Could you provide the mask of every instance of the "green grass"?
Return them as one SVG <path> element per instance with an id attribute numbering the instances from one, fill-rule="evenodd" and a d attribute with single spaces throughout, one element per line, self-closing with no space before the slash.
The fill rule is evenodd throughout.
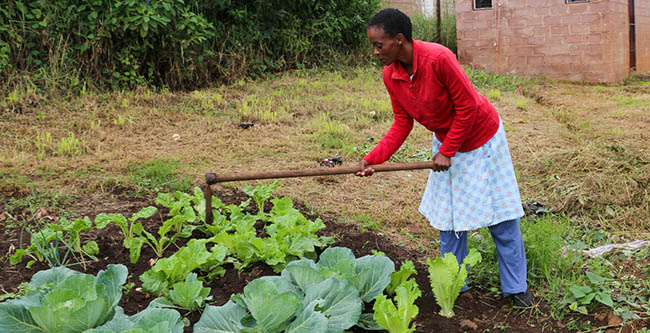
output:
<path id="1" fill-rule="evenodd" d="M 132 166 L 127 177 L 128 181 L 136 187 L 136 195 L 141 195 L 155 193 L 164 191 L 169 192 L 180 191 L 189 192 L 192 186 L 191 181 L 187 178 L 182 177 L 177 174 L 177 170 L 181 167 L 179 160 L 167 159 L 159 159 L 146 162 L 142 164 Z"/>

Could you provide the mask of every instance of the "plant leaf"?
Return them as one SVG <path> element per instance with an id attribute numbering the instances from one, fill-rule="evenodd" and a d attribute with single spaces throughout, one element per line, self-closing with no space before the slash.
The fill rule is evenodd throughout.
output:
<path id="1" fill-rule="evenodd" d="M 289 325 L 290 319 L 294 317 L 301 304 L 300 303 L 301 297 L 294 291 L 288 290 L 291 286 L 290 282 L 278 276 L 272 277 L 262 277 L 251 282 L 244 288 L 244 292 L 239 297 L 255 320 L 261 332 L 275 332 L 285 330 Z"/>
<path id="2" fill-rule="evenodd" d="M 242 318 L 246 315 L 246 309 L 235 303 L 230 299 L 224 306 L 207 306 L 200 319 L 193 327 L 195 333 L 230 333 L 241 332 L 244 328 L 241 322 Z"/>
<path id="3" fill-rule="evenodd" d="M 369 255 L 357 259 L 356 262 L 355 269 L 356 273 L 350 280 L 359 291 L 361 299 L 365 302 L 370 302 L 378 295 L 382 293 L 391 280 L 391 274 L 395 271 L 393 262 L 388 257 L 377 255 Z"/>
<path id="4" fill-rule="evenodd" d="M 314 300 L 304 308 L 302 312 L 297 317 L 285 331 L 285 333 L 323 333 L 327 332 L 328 324 L 328 318 L 323 314 L 313 309 L 318 305 L 320 306 L 324 301 L 320 300 Z"/>
<path id="5" fill-rule="evenodd" d="M 326 316 L 329 320 L 327 327 L 328 331 L 342 331 L 348 329 L 356 324 L 359 320 L 362 309 L 362 301 L 356 288 L 347 280 L 341 281 L 332 277 L 309 287 L 302 302 L 304 306 L 308 306 L 313 302 L 319 300 L 323 300 L 318 306 L 317 310 Z"/>

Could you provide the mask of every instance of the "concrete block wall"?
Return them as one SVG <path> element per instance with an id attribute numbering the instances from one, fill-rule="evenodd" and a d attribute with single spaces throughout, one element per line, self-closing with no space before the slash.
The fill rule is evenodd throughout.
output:
<path id="1" fill-rule="evenodd" d="M 566 4 L 564 0 L 494 0 L 494 8 L 486 10 L 472 10 L 472 0 L 456 0 L 459 60 L 464 64 L 469 64 L 492 72 L 531 75 L 542 75 L 552 78 L 598 82 L 615 82 L 625 79 L 629 74 L 629 34 L 627 0 L 592 0 L 586 3 L 576 3 Z"/>
<path id="2" fill-rule="evenodd" d="M 636 32 L 636 72 L 650 72 L 650 1 L 646 0 L 635 0 L 636 7 L 635 8 Z"/>
<path id="3" fill-rule="evenodd" d="M 382 3 L 382 8 L 396 8 L 410 16 L 415 15 L 422 14 L 422 10 L 420 4 L 420 0 L 383 0 Z"/>

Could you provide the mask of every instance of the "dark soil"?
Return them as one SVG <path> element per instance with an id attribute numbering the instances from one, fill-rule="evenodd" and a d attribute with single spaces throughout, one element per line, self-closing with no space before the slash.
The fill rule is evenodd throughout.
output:
<path id="1" fill-rule="evenodd" d="M 423 295 L 417 302 L 419 313 L 416 321 L 418 332 L 480 332 L 497 331 L 520 332 L 569 332 L 563 324 L 550 318 L 547 304 L 540 302 L 530 310 L 513 309 L 509 299 L 491 296 L 486 290 L 474 289 L 458 298 L 454 311 L 456 316 L 450 319 L 438 315 L 439 308 L 432 294 L 425 262 L 426 256 L 419 251 L 396 245 L 390 238 L 376 231 L 360 230 L 356 225 L 337 223 L 334 218 L 321 216 L 327 226 L 319 234 L 335 236 L 336 242 L 331 246 L 342 246 L 350 248 L 357 257 L 370 254 L 372 250 L 382 251 L 398 265 L 409 259 L 415 263 L 418 274 L 416 278 Z M 111 263 L 125 264 L 129 271 L 128 284 L 132 283 L 131 288 L 126 288 L 119 305 L 130 315 L 145 309 L 153 297 L 141 291 L 140 275 L 151 267 L 155 254 L 145 245 L 138 263 L 130 264 L 129 253 L 122 245 L 122 234 L 118 227 L 112 224 L 102 230 L 94 229 L 84 234 L 85 240 L 94 240 L 99 244 L 100 256 L 98 261 L 71 268 L 94 275 Z M 12 217 L 24 215 L 20 212 L 0 212 L 0 285 L 0 291 L 16 292 L 19 284 L 30 280 L 33 274 L 48 267 L 40 262 L 27 269 L 24 262 L 14 267 L 10 266 L 8 257 L 19 246 L 21 237 L 21 221 Z M 275 274 L 271 268 L 264 264 L 256 264 L 239 273 L 235 269 L 229 268 L 224 276 L 206 285 L 211 288 L 212 304 L 217 305 L 225 304 L 232 294 L 242 292 L 245 285 L 258 277 Z M 119 213 L 129 216 L 144 207 L 154 205 L 153 200 L 144 200 L 125 197 L 96 197 L 81 199 L 69 208 L 82 216 L 89 216 L 92 220 L 98 213 Z M 232 189 L 221 188 L 214 193 L 226 204 L 238 203 L 249 198 L 244 194 Z M 155 231 L 165 218 L 166 210 L 159 208 L 159 214 L 143 222 L 146 230 Z M 608 327 L 608 315 L 600 312 L 587 319 L 596 327 Z M 635 327 L 648 327 L 648 323 L 637 322 L 622 328 L 622 332 L 632 332 Z M 166 251 L 165 256 L 169 256 L 188 241 L 180 240 Z M 308 218 L 315 219 L 299 201 L 294 204 Z M 199 313 L 182 314 L 187 316 L 192 325 L 201 318 Z M 49 214 L 45 206 L 41 213 L 45 218 L 57 219 Z M 29 234 L 23 233 L 23 242 L 29 240 Z M 355 327 L 352 332 L 366 332 Z M 192 332 L 189 327 L 184 331 Z M 5 205 L 0 201 L 0 208 Z"/>

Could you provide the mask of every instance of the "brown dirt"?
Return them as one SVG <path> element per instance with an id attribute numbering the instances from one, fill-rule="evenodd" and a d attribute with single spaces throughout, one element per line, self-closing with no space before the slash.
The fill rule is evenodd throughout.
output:
<path id="1" fill-rule="evenodd" d="M 382 251 L 398 265 L 406 260 L 411 260 L 415 263 L 417 271 L 416 279 L 424 295 L 417 302 L 419 313 L 416 321 L 418 332 L 484 332 L 494 330 L 513 332 L 569 332 L 563 324 L 550 318 L 547 304 L 540 302 L 530 310 L 515 310 L 508 299 L 490 296 L 486 290 L 474 289 L 458 298 L 453 319 L 438 316 L 439 308 L 432 295 L 425 263 L 427 255 L 421 251 L 396 244 L 392 238 L 376 231 L 361 230 L 356 224 L 340 223 L 327 216 L 322 216 L 327 226 L 320 234 L 335 236 L 336 242 L 331 246 L 344 246 L 350 248 L 357 257 L 370 254 L 372 250 Z M 155 256 L 145 245 L 139 263 L 130 264 L 128 251 L 122 246 L 122 236 L 116 226 L 111 225 L 103 230 L 94 230 L 84 235 L 85 239 L 95 239 L 101 248 L 99 261 L 88 264 L 85 268 L 78 266 L 73 268 L 93 275 L 111 263 L 120 263 L 126 265 L 129 271 L 129 282 L 134 283 L 134 288 L 124 294 L 119 304 L 129 315 L 145 309 L 153 297 L 140 291 L 139 276 L 150 267 L 149 260 Z M 19 229 L 0 222 L 0 249 L 4 255 L 0 261 L 0 287 L 6 291 L 15 291 L 20 282 L 29 281 L 34 273 L 49 267 L 39 262 L 30 269 L 26 269 L 24 262 L 14 267 L 9 266 L 8 257 L 14 247 L 18 247 Z M 241 292 L 247 283 L 259 277 L 274 274 L 271 268 L 263 264 L 256 264 L 240 273 L 230 267 L 225 276 L 206 284 L 211 288 L 212 304 L 217 305 L 225 304 L 232 294 Z M 117 212 L 127 215 L 149 205 L 154 205 L 152 201 L 121 197 L 98 196 L 81 200 L 74 205 L 77 212 L 92 218 L 101 212 Z M 216 194 L 225 204 L 238 203 L 248 197 L 235 189 L 220 188 Z M 154 230 L 160 225 L 166 211 L 161 209 L 160 214 L 144 221 L 145 229 Z M 588 318 L 600 326 L 606 326 L 612 317 L 601 311 Z M 295 206 L 311 219 L 317 218 L 298 200 Z M 185 314 L 193 325 L 200 317 L 199 313 Z M 169 247 L 164 256 L 170 256 L 176 249 Z M 626 325 L 622 331 L 633 331 L 633 325 Z M 649 327 L 647 323 L 632 323 L 638 327 Z M 181 240 L 176 245 L 183 246 L 188 240 Z M 355 327 L 352 332 L 365 332 Z M 14 215 L 21 212 L 3 212 Z M 192 332 L 189 327 L 184 331 Z"/>

